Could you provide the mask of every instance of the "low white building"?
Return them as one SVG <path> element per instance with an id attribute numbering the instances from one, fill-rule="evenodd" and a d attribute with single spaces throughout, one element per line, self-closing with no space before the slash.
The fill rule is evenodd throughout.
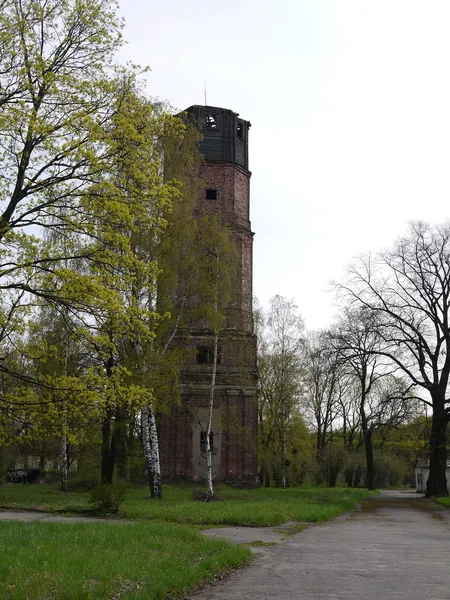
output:
<path id="1" fill-rule="evenodd" d="M 419 459 L 417 462 L 415 472 L 416 492 L 421 493 L 425 493 L 426 491 L 427 482 L 429 475 L 429 459 Z M 450 461 L 447 461 L 446 475 L 447 481 L 447 488 L 450 493 Z"/>

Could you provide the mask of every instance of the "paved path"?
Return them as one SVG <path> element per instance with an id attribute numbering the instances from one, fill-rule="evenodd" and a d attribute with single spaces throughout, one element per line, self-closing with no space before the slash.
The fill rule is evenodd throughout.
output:
<path id="1" fill-rule="evenodd" d="M 314 525 L 284 542 L 257 556 L 250 567 L 236 572 L 228 579 L 212 586 L 194 596 L 193 600 L 357 600 L 450 600 L 450 511 L 441 508 L 436 504 L 410 492 L 382 492 L 379 496 L 370 498 L 357 510 L 330 523 Z"/>
<path id="2" fill-rule="evenodd" d="M 123 519 L 111 517 L 104 518 L 94 517 L 70 516 L 61 515 L 34 510 L 16 510 L 0 509 L 0 521 L 7 520 L 14 520 L 30 522 L 32 521 L 47 522 L 88 522 L 119 523 L 130 522 Z"/>

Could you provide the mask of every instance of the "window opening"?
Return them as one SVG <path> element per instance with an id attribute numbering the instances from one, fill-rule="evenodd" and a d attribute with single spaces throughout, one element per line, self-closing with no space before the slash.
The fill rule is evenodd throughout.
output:
<path id="1" fill-rule="evenodd" d="M 200 434 L 200 451 L 202 452 L 206 452 L 207 450 L 207 432 L 205 431 L 201 431 Z M 213 432 L 210 432 L 209 438 L 210 448 L 212 452 L 214 449 L 214 436 Z"/>
<path id="2" fill-rule="evenodd" d="M 214 358 L 214 351 L 212 347 L 208 346 L 197 346 L 196 351 L 196 360 L 197 364 L 206 365 L 212 365 Z M 218 351 L 217 360 L 217 364 L 220 365 L 221 363 L 221 349 L 219 346 Z"/>
<path id="3" fill-rule="evenodd" d="M 217 190 L 215 189 L 206 189 L 206 199 L 209 200 L 216 200 L 217 198 Z"/>
<path id="4" fill-rule="evenodd" d="M 206 127 L 209 129 L 217 129 L 217 115 L 208 114 L 206 118 Z"/>
<path id="5" fill-rule="evenodd" d="M 243 138 L 243 123 L 238 121 L 237 124 L 236 133 L 238 137 Z"/>
<path id="6" fill-rule="evenodd" d="M 208 365 L 213 363 L 213 350 L 211 347 L 203 346 L 198 346 L 197 349 L 197 356 L 196 354 L 197 363 L 200 364 Z"/>

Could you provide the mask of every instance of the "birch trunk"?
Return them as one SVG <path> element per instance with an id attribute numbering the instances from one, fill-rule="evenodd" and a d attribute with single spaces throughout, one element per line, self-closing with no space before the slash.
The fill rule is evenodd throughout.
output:
<path id="1" fill-rule="evenodd" d="M 159 452 L 158 434 L 157 433 L 155 414 L 151 405 L 148 405 L 148 417 L 147 421 L 148 425 L 151 454 L 151 472 L 152 480 L 151 497 L 155 499 L 162 499 L 162 489 L 161 472 Z"/>
<path id="2" fill-rule="evenodd" d="M 159 453 L 159 444 L 154 411 L 150 403 L 146 403 L 142 410 L 141 418 L 144 454 L 147 473 L 151 496 L 154 499 L 162 499 L 162 494 L 161 471 Z M 135 344 L 136 355 L 139 363 L 139 368 L 142 377 L 143 365 L 143 350 L 140 341 L 136 339 Z"/>
<path id="3" fill-rule="evenodd" d="M 213 358 L 210 389 L 209 400 L 209 407 L 208 422 L 206 434 L 206 446 L 207 468 L 207 500 L 208 500 L 214 497 L 214 493 L 212 477 L 212 452 L 210 440 L 213 414 L 214 400 L 217 367 L 218 355 L 218 334 L 214 333 L 213 352 Z"/>
<path id="4" fill-rule="evenodd" d="M 152 455 L 150 437 L 149 424 L 148 426 L 149 418 L 149 408 L 147 403 L 142 409 L 141 416 L 142 437 L 143 443 L 144 456 L 145 466 L 145 470 L 147 475 L 150 492 L 153 498 L 152 464 Z"/>

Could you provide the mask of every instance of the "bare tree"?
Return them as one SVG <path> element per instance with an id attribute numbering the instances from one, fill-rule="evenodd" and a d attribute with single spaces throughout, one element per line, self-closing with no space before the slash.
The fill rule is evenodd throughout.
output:
<path id="1" fill-rule="evenodd" d="M 341 398 L 340 392 L 343 391 L 338 385 L 341 376 L 338 356 L 331 344 L 328 332 L 321 331 L 309 332 L 304 343 L 302 361 L 301 396 L 302 407 L 309 424 L 316 432 L 316 455 L 319 462 L 325 448 L 332 438 L 333 424 L 337 417 Z"/>
<path id="2" fill-rule="evenodd" d="M 414 387 L 426 390 L 432 399 L 423 401 L 433 409 L 430 445 L 430 473 L 427 485 L 427 496 L 447 496 L 446 467 L 447 459 L 446 434 L 450 413 L 449 400 L 447 393 L 450 371 L 450 333 L 449 318 L 450 296 L 450 224 L 446 223 L 434 227 L 420 222 L 411 224 L 408 234 L 397 241 L 392 250 L 374 256 L 363 256 L 349 270 L 346 283 L 337 286 L 350 307 L 371 311 L 381 347 L 371 349 L 373 353 L 388 359 L 408 377 Z"/>
<path id="3" fill-rule="evenodd" d="M 357 388 L 359 392 L 359 411 L 365 448 L 367 471 L 367 486 L 369 490 L 375 489 L 374 478 L 374 462 L 372 437 L 373 429 L 370 425 L 370 417 L 374 415 L 374 410 L 368 412 L 368 405 L 374 394 L 378 381 L 392 372 L 392 363 L 390 363 L 378 353 L 383 347 L 378 335 L 373 313 L 364 309 L 345 311 L 337 327 L 333 330 L 332 337 L 333 341 L 336 345 L 336 350 L 342 362 L 344 368 L 349 370 L 350 374 L 354 376 L 357 382 Z"/>

